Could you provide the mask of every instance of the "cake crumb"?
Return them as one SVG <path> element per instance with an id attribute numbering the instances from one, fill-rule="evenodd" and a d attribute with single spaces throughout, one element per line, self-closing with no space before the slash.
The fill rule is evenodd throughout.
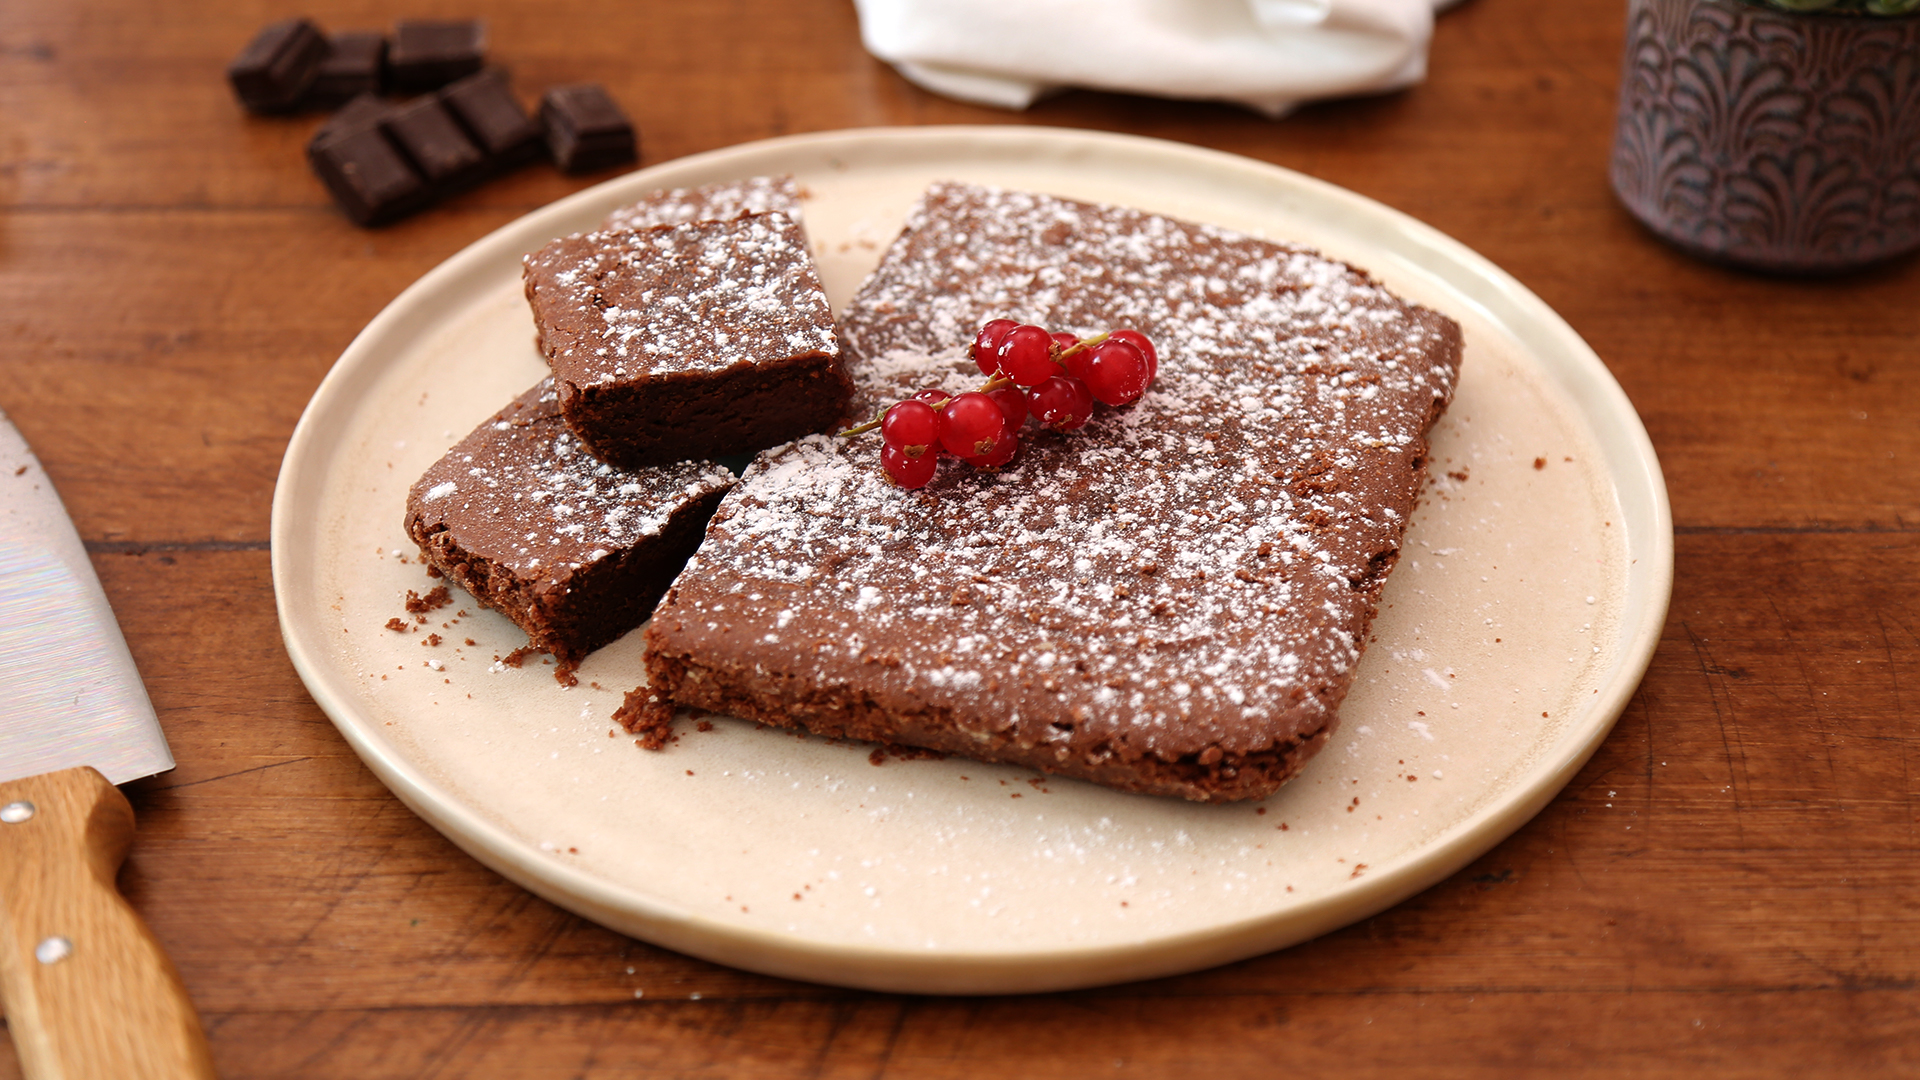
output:
<path id="1" fill-rule="evenodd" d="M 423 596 L 412 590 L 408 590 L 405 605 L 406 610 L 411 614 L 420 615 L 448 605 L 451 601 L 448 589 L 443 586 L 436 586 Z"/>
<path id="2" fill-rule="evenodd" d="M 672 726 L 674 717 L 673 707 L 644 688 L 638 688 L 627 693 L 621 706 L 611 717 L 630 733 L 636 736 L 635 745 L 647 750 L 658 751 L 676 739 Z"/>

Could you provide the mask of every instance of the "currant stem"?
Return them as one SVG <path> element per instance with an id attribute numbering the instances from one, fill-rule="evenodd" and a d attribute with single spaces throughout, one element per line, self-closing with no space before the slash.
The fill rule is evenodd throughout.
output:
<path id="1" fill-rule="evenodd" d="M 1100 333 L 1080 341 L 1070 348 L 1061 351 L 1058 356 L 1053 358 L 1055 363 L 1060 365 L 1064 371 L 1064 362 L 1067 357 L 1096 346 L 1110 337 L 1111 331 Z"/>
<path id="2" fill-rule="evenodd" d="M 873 430 L 881 426 L 885 419 L 886 410 L 882 410 L 880 416 L 857 426 L 836 433 L 836 437 L 849 437 Z M 1012 379 L 1002 375 L 997 375 L 990 378 L 975 391 L 985 393 L 1017 385 Z M 937 411 L 943 410 L 952 397 L 931 406 Z M 1107 335 L 1103 334 L 1099 338 L 1103 338 Z"/>

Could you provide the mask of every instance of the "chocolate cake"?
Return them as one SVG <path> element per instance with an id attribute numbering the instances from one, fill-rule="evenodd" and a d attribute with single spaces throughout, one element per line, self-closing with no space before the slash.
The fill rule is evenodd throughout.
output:
<path id="1" fill-rule="evenodd" d="M 405 526 L 430 563 L 485 605 L 504 613 L 527 632 L 532 648 L 553 653 L 564 678 L 591 650 L 610 642 L 642 622 L 700 540 L 703 525 L 734 478 L 713 462 L 691 461 L 658 468 L 624 470 L 595 461 L 563 423 L 551 379 L 535 385 L 453 447 L 409 490 Z"/>
<path id="2" fill-rule="evenodd" d="M 760 456 L 729 495 L 646 631 L 648 686 L 630 695 L 622 720 L 657 723 L 662 702 L 814 731 L 1015 763 L 1129 790 L 1215 802 L 1269 795 L 1329 740 L 1426 468 L 1428 431 L 1454 392 L 1462 338 L 1451 319 L 1397 299 L 1362 272 L 1304 249 L 1131 210 L 951 183 L 931 188 L 842 319 L 850 372 L 873 407 L 934 383 L 955 391 L 981 382 L 961 348 L 987 318 L 1007 317 L 1082 334 L 1131 325 L 1158 343 L 1160 374 L 1146 397 L 1067 436 L 1027 427 L 1020 456 L 998 473 L 947 462 L 928 488 L 904 493 L 883 478 L 877 437 L 808 437 Z"/>
<path id="3" fill-rule="evenodd" d="M 635 231 L 602 231 L 558 239 L 525 259 L 524 280 L 538 332 L 537 341 L 553 371 L 565 420 L 599 458 L 628 467 L 747 453 L 832 426 L 842 418 L 851 387 L 843 373 L 828 304 L 798 226 L 780 213 Z"/>
<path id="4" fill-rule="evenodd" d="M 778 175 L 715 183 L 694 188 L 664 190 L 650 193 L 637 202 L 617 209 L 606 218 L 601 228 L 605 231 L 638 229 L 681 224 L 699 220 L 729 220 L 754 214 L 773 212 L 783 213 L 798 224 L 803 222 L 800 189 L 792 175 Z"/>

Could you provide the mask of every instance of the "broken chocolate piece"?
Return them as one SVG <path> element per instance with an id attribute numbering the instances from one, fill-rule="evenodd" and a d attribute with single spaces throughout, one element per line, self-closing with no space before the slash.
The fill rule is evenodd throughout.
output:
<path id="1" fill-rule="evenodd" d="M 485 155 L 467 137 L 436 95 L 418 99 L 393 109 L 380 123 L 398 148 L 410 159 L 431 188 L 433 197 L 445 196 L 477 179 L 486 161 Z"/>
<path id="2" fill-rule="evenodd" d="M 324 109 L 336 108 L 362 94 L 377 94 L 381 91 L 387 46 L 385 34 L 375 31 L 350 31 L 331 35 L 328 52 L 320 64 L 303 104 L 309 107 Z"/>
<path id="3" fill-rule="evenodd" d="M 310 164 L 348 218 L 363 226 L 389 223 L 426 206 L 433 194 L 415 166 L 394 144 L 382 127 L 395 108 L 373 95 L 360 95 L 319 128 L 306 148 Z"/>
<path id="4" fill-rule="evenodd" d="M 422 178 L 394 146 L 378 124 L 337 133 L 309 145 L 309 162 L 342 210 L 357 224 L 368 226 L 389 223 L 421 208 L 429 202 L 432 194 Z"/>
<path id="5" fill-rule="evenodd" d="M 589 172 L 637 160 L 637 137 L 630 121 L 602 87 L 596 84 L 572 84 L 551 88 L 542 99 L 540 117 L 554 162 L 563 171 L 571 173 Z"/>
<path id="6" fill-rule="evenodd" d="M 327 40 L 313 21 L 295 17 L 265 26 L 228 66 L 227 77 L 241 103 L 251 111 L 262 113 L 286 112 L 299 107 L 329 49 Z"/>
<path id="7" fill-rule="evenodd" d="M 485 50 L 485 25 L 479 20 L 440 21 L 436 20 L 399 20 L 387 59 L 389 76 L 394 89 L 403 92 L 422 92 L 434 90 L 480 70 L 483 66 Z"/>
<path id="8" fill-rule="evenodd" d="M 319 126 L 309 141 L 308 152 L 310 161 L 315 150 L 326 142 L 342 135 L 377 125 L 393 107 L 375 94 L 362 94 L 351 100 Z"/>
<path id="9" fill-rule="evenodd" d="M 476 144 L 491 160 L 489 171 L 495 175 L 538 157 L 542 151 L 541 128 L 514 96 L 506 73 L 499 68 L 490 68 L 446 87 L 439 96 Z"/>

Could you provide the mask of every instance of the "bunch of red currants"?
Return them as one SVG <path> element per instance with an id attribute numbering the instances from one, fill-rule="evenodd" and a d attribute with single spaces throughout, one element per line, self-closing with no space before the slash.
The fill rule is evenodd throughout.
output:
<path id="1" fill-rule="evenodd" d="M 1041 425 L 1063 432 L 1075 431 L 1090 420 L 1095 402 L 1118 407 L 1139 399 L 1157 375 L 1157 354 L 1153 343 L 1141 332 L 1125 328 L 1082 339 L 1005 319 L 995 319 L 982 326 L 968 352 L 988 379 L 979 389 L 953 396 L 932 387 L 892 406 L 877 423 L 884 438 L 880 461 L 887 476 L 901 488 L 919 488 L 930 482 L 944 453 L 979 468 L 996 468 L 1010 462 L 1019 447 L 1018 432 L 1030 415 Z M 845 434 L 867 430 L 876 425 L 868 423 Z"/>

